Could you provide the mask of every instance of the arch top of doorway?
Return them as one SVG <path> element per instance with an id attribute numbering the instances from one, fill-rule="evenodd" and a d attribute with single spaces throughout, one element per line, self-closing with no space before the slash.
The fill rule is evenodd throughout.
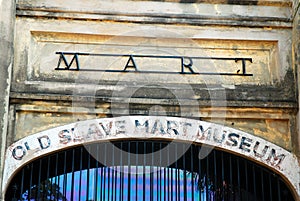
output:
<path id="1" fill-rule="evenodd" d="M 242 131 L 221 125 L 192 119 L 174 117 L 154 116 L 123 116 L 121 117 L 96 119 L 77 122 L 54 128 L 28 136 L 14 143 L 7 149 L 5 161 L 2 192 L 4 193 L 10 180 L 11 180 L 15 172 L 24 165 L 37 158 L 53 152 L 88 143 L 92 143 L 98 141 L 107 141 L 123 139 L 154 139 L 175 140 L 184 141 L 188 143 L 198 143 L 230 152 L 252 160 L 265 166 L 281 174 L 286 181 L 291 185 L 294 192 L 300 197 L 299 176 L 299 165 L 297 159 L 294 154 L 270 142 L 263 139 Z"/>

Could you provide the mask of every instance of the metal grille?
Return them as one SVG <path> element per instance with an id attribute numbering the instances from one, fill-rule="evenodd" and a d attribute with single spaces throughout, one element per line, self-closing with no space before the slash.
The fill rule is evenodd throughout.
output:
<path id="1" fill-rule="evenodd" d="M 171 201 L 235 201 L 239 200 L 246 201 L 274 201 L 294 200 L 291 192 L 280 176 L 270 170 L 238 156 L 214 149 L 204 159 L 198 159 L 199 152 L 205 150 L 202 146 L 182 143 L 133 140 L 135 141 L 125 141 L 105 142 L 77 147 L 59 152 L 36 160 L 25 166 L 17 173 L 11 182 L 6 193 L 5 200 L 85 200 L 94 200 L 139 201 L 143 200 L 156 201 L 166 200 Z M 182 151 L 186 151 L 181 156 Z M 150 153 L 159 153 L 155 155 Z"/>

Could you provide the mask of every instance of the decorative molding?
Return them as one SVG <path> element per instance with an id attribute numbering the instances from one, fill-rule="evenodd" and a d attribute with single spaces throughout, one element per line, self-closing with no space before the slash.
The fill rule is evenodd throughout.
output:
<path id="1" fill-rule="evenodd" d="M 19 0 L 17 6 L 17 16 L 56 18 L 62 19 L 93 20 L 104 20 L 113 21 L 134 22 L 151 23 L 174 24 L 214 25 L 252 26 L 291 27 L 292 9 L 290 0 L 285 3 L 280 2 L 274 3 L 271 0 L 269 4 L 260 4 L 254 5 L 248 1 L 250 5 L 207 4 L 209 3 L 188 3 L 141 1 L 102 1 L 90 0 L 82 2 L 80 1 L 76 2 L 69 0 L 64 1 L 38 0 Z"/>

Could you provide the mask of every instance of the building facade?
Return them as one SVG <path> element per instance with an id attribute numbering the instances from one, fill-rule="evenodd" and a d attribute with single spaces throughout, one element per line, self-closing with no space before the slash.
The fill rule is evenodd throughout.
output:
<path id="1" fill-rule="evenodd" d="M 0 113 L 1 147 L 0 156 L 1 200 L 300 200 L 299 144 L 298 77 L 300 43 L 299 0 L 245 0 L 241 1 L 223 0 L 175 1 L 98 0 L 78 1 L 25 0 L 9 1 L 0 0 L 0 44 L 1 100 Z"/>

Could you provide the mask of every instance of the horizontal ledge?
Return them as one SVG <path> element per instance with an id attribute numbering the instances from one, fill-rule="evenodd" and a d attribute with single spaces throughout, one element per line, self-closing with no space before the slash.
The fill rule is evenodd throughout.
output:
<path id="1" fill-rule="evenodd" d="M 17 5 L 17 15 L 31 17 L 49 17 L 62 19 L 101 20 L 122 21 L 131 22 L 160 23 L 200 24 L 218 24 L 223 25 L 229 24 L 256 26 L 270 25 L 271 26 L 291 26 L 292 18 L 292 10 L 291 6 L 272 6 L 250 5 L 203 4 L 184 3 L 141 1 L 122 1 L 118 2 L 89 0 L 83 4 L 82 2 L 75 3 L 68 0 L 61 2 L 45 0 L 36 1 L 20 0 Z"/>
<path id="2" fill-rule="evenodd" d="M 271 108 L 287 109 L 298 110 L 298 106 L 297 102 L 279 101 L 275 102 L 269 101 L 259 101 L 251 100 L 253 101 L 237 100 L 231 100 L 223 101 L 213 100 L 214 104 L 213 107 L 218 108 L 223 108 L 225 103 L 225 107 L 235 107 L 244 108 L 248 107 Z M 97 97 L 85 96 L 80 97 L 80 101 L 80 102 L 84 103 L 85 102 L 95 101 L 95 104 L 102 103 L 109 103 L 113 102 L 115 104 L 128 104 L 129 100 L 133 104 L 137 104 L 152 105 L 157 104 L 169 106 L 177 106 L 172 104 L 172 100 L 168 99 L 139 98 L 126 98 L 118 97 L 120 98 L 105 97 L 95 96 Z M 71 102 L 75 99 L 73 95 L 53 94 L 30 93 L 14 92 L 10 92 L 10 100 L 15 103 L 22 102 L 29 100 L 36 101 L 36 100 L 41 101 L 62 101 Z M 212 107 L 211 100 L 191 100 L 186 99 L 182 101 L 184 101 L 185 105 L 191 105 L 195 104 L 195 101 L 198 103 L 201 108 L 206 107 Z M 79 100 L 76 99 L 77 103 Z"/>
<path id="3" fill-rule="evenodd" d="M 244 18 L 240 17 L 232 18 L 222 18 L 206 16 L 199 16 L 195 18 L 179 17 L 173 17 L 167 16 L 163 17 L 149 16 L 131 16 L 109 15 L 105 15 L 77 14 L 69 13 L 65 15 L 60 15 L 60 13 L 39 12 L 17 11 L 17 16 L 21 17 L 25 17 L 50 18 L 61 19 L 84 20 L 95 20 L 104 21 L 127 22 L 137 23 L 158 24 L 175 24 L 198 25 L 214 25 L 237 26 L 262 27 L 266 26 L 269 27 L 277 27 L 290 28 L 292 27 L 292 23 L 291 19 L 281 18 L 265 18 L 261 17 L 255 18 Z"/>
<path id="4" fill-rule="evenodd" d="M 273 119 L 279 119 L 281 120 L 286 119 L 290 119 L 292 114 L 293 115 L 297 113 L 284 108 L 280 109 L 260 108 L 251 108 L 247 107 L 243 108 L 229 107 L 217 107 L 219 108 L 212 107 L 192 108 L 187 108 L 183 108 L 182 107 L 183 111 L 177 113 L 190 113 L 194 117 L 198 116 L 203 118 L 214 117 L 220 117 L 225 115 L 228 118 L 256 119 L 258 118 Z M 17 111 L 45 113 L 52 112 L 50 113 L 83 114 L 104 114 L 108 115 L 113 113 L 124 114 L 128 114 L 128 109 L 120 106 L 113 109 L 110 108 L 110 105 L 106 105 L 99 107 L 95 107 L 94 111 L 89 107 L 66 105 L 53 105 L 45 103 L 45 105 L 34 105 L 34 103 L 20 104 L 16 103 L 15 110 Z M 146 105 L 145 108 L 131 109 L 131 112 L 134 112 L 134 114 L 147 114 L 149 107 L 148 109 Z"/>
<path id="5" fill-rule="evenodd" d="M 200 4 L 199 3 L 219 4 L 223 4 L 240 5 L 253 5 L 270 6 L 287 6 L 291 7 L 293 4 L 292 0 L 242 0 L 229 2 L 225 0 L 194 0 L 194 3 Z M 175 2 L 179 3 L 182 1 L 180 0 L 168 0 L 168 2 Z M 152 0 L 131 0 L 134 1 L 154 1 Z"/>

